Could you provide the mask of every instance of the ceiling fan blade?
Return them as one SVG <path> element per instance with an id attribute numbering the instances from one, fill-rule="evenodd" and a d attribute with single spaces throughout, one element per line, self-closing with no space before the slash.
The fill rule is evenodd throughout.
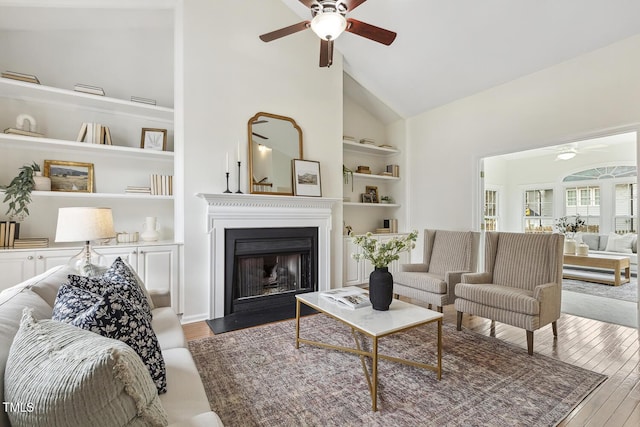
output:
<path id="1" fill-rule="evenodd" d="M 317 3 L 317 1 L 315 0 L 298 0 L 302 3 L 306 6 L 306 7 L 311 8 L 312 5 Z"/>
<path id="2" fill-rule="evenodd" d="M 332 65 L 333 57 L 333 47 L 334 41 L 332 40 L 328 41 L 321 38 L 320 55 L 319 67 L 329 67 Z"/>
<path id="3" fill-rule="evenodd" d="M 258 36 L 263 42 L 269 42 L 280 38 L 300 31 L 305 30 L 310 27 L 310 21 L 305 21 L 286 27 Z"/>
<path id="4" fill-rule="evenodd" d="M 342 0 L 342 3 L 346 4 L 348 13 L 354 9 L 366 1 L 367 0 Z"/>
<path id="5" fill-rule="evenodd" d="M 348 18 L 346 31 L 388 46 L 394 41 L 397 35 L 396 33 L 367 23 L 350 18 Z"/>
<path id="6" fill-rule="evenodd" d="M 269 139 L 269 138 L 254 132 L 252 132 L 252 136 L 253 135 L 260 138 L 265 140 Z"/>

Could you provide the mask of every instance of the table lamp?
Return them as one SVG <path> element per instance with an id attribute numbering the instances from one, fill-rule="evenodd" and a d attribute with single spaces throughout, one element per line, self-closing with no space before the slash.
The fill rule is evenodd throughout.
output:
<path id="1" fill-rule="evenodd" d="M 55 242 L 74 242 L 85 241 L 85 246 L 80 252 L 69 260 L 68 265 L 76 270 L 77 274 L 84 276 L 94 276 L 100 274 L 106 266 L 104 257 L 93 250 L 90 243 L 93 240 L 113 238 L 115 234 L 111 208 L 89 207 L 59 207 Z"/>

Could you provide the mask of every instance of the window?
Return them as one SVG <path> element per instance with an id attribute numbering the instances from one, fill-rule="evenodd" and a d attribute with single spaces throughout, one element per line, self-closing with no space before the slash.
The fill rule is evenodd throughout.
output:
<path id="1" fill-rule="evenodd" d="M 534 189 L 524 191 L 524 232 L 529 233 L 552 232 L 554 223 L 553 214 L 553 189 Z"/>
<path id="2" fill-rule="evenodd" d="M 616 184 L 615 189 L 615 232 L 620 234 L 637 232 L 637 219 L 636 215 L 637 199 L 637 189 L 635 183 L 628 183 L 626 184 Z"/>
<path id="3" fill-rule="evenodd" d="M 498 190 L 485 190 L 484 220 L 484 227 L 485 231 L 498 231 Z"/>
<path id="4" fill-rule="evenodd" d="M 578 187 L 565 188 L 565 215 L 571 217 L 578 214 L 585 220 L 586 224 L 581 231 L 585 231 L 595 233 L 599 232 L 600 226 L 600 186 L 582 186 Z"/>

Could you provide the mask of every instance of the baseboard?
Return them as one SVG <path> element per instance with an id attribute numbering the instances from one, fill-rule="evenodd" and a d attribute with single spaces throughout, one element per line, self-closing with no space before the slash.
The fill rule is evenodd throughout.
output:
<path id="1" fill-rule="evenodd" d="M 188 316 L 182 315 L 180 321 L 182 325 L 186 324 L 199 322 L 208 320 L 209 318 L 208 314 L 206 313 L 202 313 L 200 314 L 190 315 Z"/>

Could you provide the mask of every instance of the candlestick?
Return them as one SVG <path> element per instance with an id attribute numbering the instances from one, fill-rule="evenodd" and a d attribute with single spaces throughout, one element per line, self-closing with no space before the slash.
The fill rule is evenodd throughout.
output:
<path id="1" fill-rule="evenodd" d="M 226 172 L 228 175 L 229 171 L 229 160 L 228 151 L 226 154 Z"/>
<path id="2" fill-rule="evenodd" d="M 225 193 L 231 193 L 231 191 L 229 189 L 229 172 L 227 172 L 225 173 L 226 177 L 226 191 L 222 192 Z"/>
<path id="3" fill-rule="evenodd" d="M 243 193 L 240 189 L 240 178 L 241 162 L 239 161 L 237 162 L 238 166 L 238 191 L 236 191 L 236 193 L 243 194 Z"/>

